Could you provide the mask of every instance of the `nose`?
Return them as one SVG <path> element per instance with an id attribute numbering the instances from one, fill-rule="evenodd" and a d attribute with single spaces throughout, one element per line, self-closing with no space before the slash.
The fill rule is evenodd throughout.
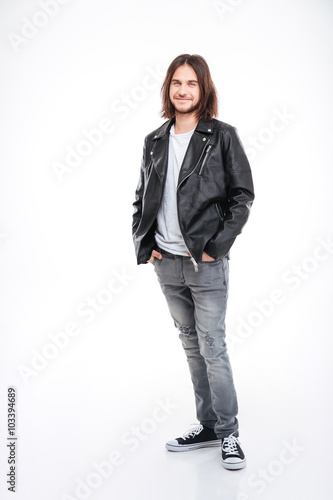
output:
<path id="1" fill-rule="evenodd" d="M 187 91 L 186 93 L 186 87 L 185 85 L 181 85 L 178 91 L 178 94 L 182 96 L 186 95 Z"/>

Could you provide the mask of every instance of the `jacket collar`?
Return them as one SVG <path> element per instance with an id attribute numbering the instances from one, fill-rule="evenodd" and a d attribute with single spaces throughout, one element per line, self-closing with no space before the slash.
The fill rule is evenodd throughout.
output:
<path id="1" fill-rule="evenodd" d="M 196 132 L 204 133 L 209 134 L 213 134 L 214 122 L 213 120 L 208 120 L 200 119 L 195 129 Z M 167 121 L 161 126 L 153 137 L 153 140 L 158 139 L 168 134 L 169 134 L 171 127 L 175 122 L 175 117 L 171 118 L 173 119 Z"/>

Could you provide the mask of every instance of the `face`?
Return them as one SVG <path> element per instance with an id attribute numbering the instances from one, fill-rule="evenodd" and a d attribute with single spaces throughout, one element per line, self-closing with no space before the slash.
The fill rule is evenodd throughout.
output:
<path id="1" fill-rule="evenodd" d="M 176 111 L 176 113 L 185 114 L 193 113 L 199 106 L 200 90 L 196 73 L 191 66 L 185 64 L 178 67 L 174 73 L 171 80 L 169 93 L 170 99 Z"/>

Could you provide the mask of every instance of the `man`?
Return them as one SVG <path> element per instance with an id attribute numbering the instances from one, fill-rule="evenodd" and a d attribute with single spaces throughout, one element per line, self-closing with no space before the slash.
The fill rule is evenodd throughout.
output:
<path id="1" fill-rule="evenodd" d="M 228 268 L 229 250 L 247 220 L 254 196 L 250 166 L 235 127 L 214 118 L 217 114 L 217 96 L 207 63 L 201 56 L 184 54 L 177 57 L 169 66 L 162 88 L 162 117 L 169 120 L 145 138 L 140 176 L 135 196 L 132 231 L 138 264 L 152 263 L 186 354 L 194 390 L 197 416 L 200 425 L 184 433 L 182 437 L 166 442 L 166 448 L 171 451 L 186 451 L 203 447 L 222 445 L 222 463 L 226 469 L 241 469 L 246 465 L 246 460 L 238 439 L 237 400 L 225 339 L 225 318 L 228 290 Z"/>

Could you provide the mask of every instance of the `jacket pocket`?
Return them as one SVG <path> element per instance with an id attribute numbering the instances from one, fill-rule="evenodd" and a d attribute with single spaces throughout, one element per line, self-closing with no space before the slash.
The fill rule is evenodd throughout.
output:
<path id="1" fill-rule="evenodd" d="M 225 217 L 225 215 L 220 204 L 218 203 L 214 203 L 215 208 L 218 216 L 221 222 L 224 223 Z"/>
<path id="2" fill-rule="evenodd" d="M 204 151 L 203 157 L 198 173 L 199 176 L 201 176 L 203 172 L 212 146 L 213 145 L 209 144 Z"/>

